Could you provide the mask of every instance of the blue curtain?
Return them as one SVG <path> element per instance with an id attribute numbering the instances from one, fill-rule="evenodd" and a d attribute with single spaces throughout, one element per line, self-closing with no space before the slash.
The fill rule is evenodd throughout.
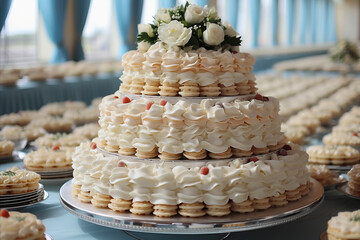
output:
<path id="1" fill-rule="evenodd" d="M 176 6 L 176 0 L 159 0 L 159 8 L 172 8 Z"/>
<path id="2" fill-rule="evenodd" d="M 68 54 L 64 42 L 64 25 L 66 17 L 66 12 L 68 0 L 55 0 L 57 1 L 49 0 L 38 0 L 40 12 L 43 18 L 46 31 L 50 39 L 53 43 L 55 45 L 55 49 L 53 54 L 50 60 L 50 63 L 57 63 L 64 62 L 68 60 Z"/>
<path id="3" fill-rule="evenodd" d="M 75 41 L 75 46 L 74 51 L 73 60 L 78 61 L 83 60 L 84 58 L 84 53 L 81 40 L 82 40 L 81 36 L 85 25 L 90 4 L 90 0 L 78 0 L 74 1 L 74 11 L 75 17 L 74 15 L 75 25 L 75 32 L 76 36 Z"/>
<path id="4" fill-rule="evenodd" d="M 272 14 L 271 12 L 272 18 L 272 24 L 271 22 L 272 27 L 271 40 L 271 45 L 274 46 L 278 45 L 278 10 L 278 0 L 272 0 L 272 7 L 271 5 Z"/>
<path id="5" fill-rule="evenodd" d="M 293 41 L 294 25 L 294 17 L 295 13 L 294 8 L 294 0 L 288 0 L 287 3 L 287 16 L 288 20 L 287 31 L 287 45 L 292 45 Z"/>
<path id="6" fill-rule="evenodd" d="M 226 4 L 226 8 L 227 18 L 229 22 L 230 23 L 232 24 L 235 30 L 237 30 L 237 26 L 239 11 L 238 7 L 239 5 L 239 0 L 227 0 Z"/>
<path id="7" fill-rule="evenodd" d="M 124 53 L 132 49 L 135 49 L 136 47 L 137 25 L 140 23 L 141 19 L 143 4 L 143 0 L 114 0 L 115 5 L 116 17 L 117 22 L 120 35 L 122 39 L 122 45 L 119 50 L 118 57 L 121 58 Z"/>
<path id="8" fill-rule="evenodd" d="M 195 3 L 196 4 L 200 6 L 203 6 L 208 5 L 208 0 L 196 0 L 194 1 Z"/>
<path id="9" fill-rule="evenodd" d="M 312 22 L 311 27 L 312 25 L 311 32 L 311 43 L 316 43 L 317 37 L 317 29 L 318 17 L 318 0 L 312 0 L 311 5 L 311 20 Z"/>
<path id="10" fill-rule="evenodd" d="M 12 0 L 1 0 L 0 3 L 0 33 L 5 23 L 6 18 L 10 8 Z"/>
<path id="11" fill-rule="evenodd" d="M 261 4 L 260 0 L 251 0 L 249 1 L 250 7 L 250 15 L 252 27 L 252 47 L 254 48 L 258 47 L 259 26 L 260 24 L 260 10 Z"/>
<path id="12" fill-rule="evenodd" d="M 305 44 L 306 40 L 306 33 L 307 25 L 306 25 L 308 17 L 307 16 L 307 5 L 308 1 L 306 0 L 301 0 L 300 3 L 300 38 L 300 44 Z"/>
<path id="13" fill-rule="evenodd" d="M 334 10 L 335 12 L 334 5 L 334 4 L 332 0 L 329 0 L 328 7 L 329 8 L 328 11 L 328 31 L 327 29 L 328 35 L 328 41 L 330 42 L 334 42 L 336 41 L 335 24 L 335 15 Z"/>
<path id="14" fill-rule="evenodd" d="M 318 28 L 319 34 L 319 41 L 320 43 L 324 43 L 325 42 L 326 30 L 325 31 L 326 23 L 326 7 L 325 0 L 318 0 L 318 11 L 319 13 L 318 18 L 319 30 Z"/>

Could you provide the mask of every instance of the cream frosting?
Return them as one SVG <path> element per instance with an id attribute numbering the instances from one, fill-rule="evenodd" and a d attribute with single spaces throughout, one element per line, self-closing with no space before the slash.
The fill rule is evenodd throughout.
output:
<path id="1" fill-rule="evenodd" d="M 248 151 L 253 147 L 262 148 L 271 145 L 275 145 L 283 140 L 283 135 L 280 131 L 280 121 L 278 117 L 278 101 L 271 97 L 265 102 L 253 99 L 243 100 L 236 99 L 228 102 L 208 99 L 202 100 L 199 104 L 181 100 L 173 104 L 169 102 L 164 106 L 160 105 L 160 99 L 150 98 L 133 99 L 130 103 L 123 104 L 121 98 L 112 98 L 110 106 L 102 112 L 109 112 L 110 116 L 123 110 L 123 124 L 120 116 L 115 122 L 105 114 L 101 114 L 99 122 L 102 131 L 99 132 L 99 138 L 107 141 L 109 145 L 131 148 L 138 148 L 144 151 L 150 151 L 157 145 L 160 153 L 164 151 L 175 154 L 185 151 L 192 152 L 198 152 L 204 149 L 216 153 L 221 153 L 232 147 Z M 151 102 L 150 109 L 146 109 L 146 105 Z M 108 101 L 109 98 L 105 98 L 104 107 Z"/>
<path id="2" fill-rule="evenodd" d="M 16 168 L 18 167 L 14 167 L 0 172 L 0 184 L 4 189 L 4 185 L 13 184 L 22 183 L 37 183 L 40 179 L 40 175 L 34 172 L 20 169 Z"/>
<path id="3" fill-rule="evenodd" d="M 122 82 L 128 84 L 128 87 L 124 86 L 119 88 L 123 92 L 131 92 L 129 87 L 133 82 L 138 86 L 144 86 L 138 83 L 151 82 L 158 81 L 160 74 L 162 83 L 181 84 L 188 82 L 202 86 L 206 86 L 214 83 L 223 85 L 228 87 L 238 83 L 242 83 L 247 84 L 247 80 L 251 80 L 255 81 L 254 75 L 250 73 L 252 70 L 252 66 L 255 62 L 253 57 L 249 54 L 243 53 L 234 53 L 227 50 L 221 51 L 207 50 L 203 48 L 188 51 L 177 48 L 169 48 L 160 42 L 153 44 L 144 54 L 140 51 L 131 51 L 125 54 L 122 62 L 124 67 L 124 71 L 121 77 Z M 154 77 L 148 75 L 155 75 L 157 79 L 151 79 Z"/>
<path id="4" fill-rule="evenodd" d="M 10 216 L 8 218 L 4 217 L 0 217 L 0 239 L 8 240 L 23 239 L 29 239 L 27 238 L 36 239 L 44 239 L 45 237 L 44 235 L 45 227 L 41 220 L 37 219 L 37 217 L 30 213 L 23 213 L 11 211 L 9 213 Z"/>
<path id="5" fill-rule="evenodd" d="M 332 217 L 328 222 L 328 232 L 338 237 L 343 237 L 345 233 L 346 237 L 346 238 L 353 239 L 358 239 L 360 236 L 360 223 L 359 219 L 360 215 L 360 210 L 355 210 L 357 211 L 349 212 L 339 212 L 337 216 Z M 335 228 L 335 231 L 331 230 Z"/>
<path id="6" fill-rule="evenodd" d="M 144 160 L 136 161 L 100 154 L 84 145 L 79 146 L 73 155 L 75 172 L 80 172 L 85 174 L 74 174 L 74 181 L 82 182 L 82 186 L 94 187 L 103 193 L 109 194 L 114 198 L 137 201 L 149 201 L 154 204 L 164 204 L 173 205 L 184 203 L 204 202 L 210 205 L 224 205 L 230 200 L 239 203 L 249 199 L 262 199 L 267 197 L 276 196 L 295 189 L 309 181 L 309 174 L 306 166 L 307 160 L 307 154 L 301 150 L 300 146 L 291 143 L 292 150 L 288 150 L 286 156 L 282 156 L 275 153 L 258 155 L 258 161 L 254 162 L 244 158 L 202 162 L 193 162 L 188 166 L 183 166 L 183 161 L 172 162 L 162 161 L 150 161 Z M 208 167 L 209 173 L 205 176 L 200 171 L 202 166 Z M 90 162 L 85 160 L 84 156 L 92 155 Z M 80 165 L 85 165 L 85 171 L 80 171 Z M 82 177 L 89 173 L 92 179 Z M 82 155 L 76 153 L 83 151 Z"/>

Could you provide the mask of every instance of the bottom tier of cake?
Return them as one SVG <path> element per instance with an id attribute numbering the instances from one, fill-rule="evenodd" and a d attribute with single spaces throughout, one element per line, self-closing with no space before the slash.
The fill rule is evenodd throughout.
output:
<path id="1" fill-rule="evenodd" d="M 309 174 L 306 167 L 308 157 L 306 153 L 302 151 L 300 147 L 294 144 L 287 144 L 281 149 L 272 153 L 254 156 L 250 158 L 241 158 L 222 160 L 211 160 L 195 161 L 185 160 L 171 161 L 136 159 L 138 160 L 130 160 L 125 157 L 111 155 L 100 152 L 94 147 L 94 143 L 83 143 L 76 150 L 73 156 L 74 179 L 72 185 L 72 192 L 81 202 L 90 202 L 95 206 L 121 212 L 129 211 L 135 214 L 154 214 L 161 217 L 169 217 L 177 214 L 190 217 L 198 217 L 207 214 L 213 216 L 223 216 L 228 214 L 232 211 L 242 213 L 251 212 L 257 209 L 266 209 L 272 206 L 284 206 L 290 201 L 296 201 L 309 192 Z"/>

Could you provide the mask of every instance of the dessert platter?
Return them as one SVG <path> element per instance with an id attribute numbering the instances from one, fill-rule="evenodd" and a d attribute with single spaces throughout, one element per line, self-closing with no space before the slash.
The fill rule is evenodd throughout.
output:
<path id="1" fill-rule="evenodd" d="M 53 239 L 49 234 L 45 233 L 45 227 L 42 221 L 34 215 L 30 213 L 26 213 L 14 211 L 9 211 L 6 209 L 2 209 L 0 212 L 0 239 L 36 239 L 51 240 Z"/>
<path id="2" fill-rule="evenodd" d="M 71 147 L 55 146 L 51 148 L 40 148 L 27 154 L 24 159 L 24 168 L 29 170 L 34 171 L 40 175 L 42 183 L 50 184 L 54 184 L 63 183 L 72 178 L 73 170 L 71 166 L 72 162 L 71 156 L 74 149 Z"/>
<path id="3" fill-rule="evenodd" d="M 360 200 L 360 164 L 355 164 L 347 174 L 348 176 L 348 181 L 338 186 L 337 189 L 338 190 L 348 196 Z"/>
<path id="4" fill-rule="evenodd" d="M 311 178 L 306 167 L 308 156 L 300 146 L 286 141 L 280 130 L 279 103 L 277 99 L 257 94 L 255 75 L 251 72 L 256 59 L 251 54 L 239 52 L 240 38 L 231 25 L 222 23 L 215 10 L 188 4 L 170 9 L 160 9 L 154 18 L 154 24 L 139 24 L 138 49 L 127 52 L 122 59 L 124 70 L 121 78 L 122 83 L 118 91 L 103 98 L 99 108 L 100 112 L 98 136 L 90 143 L 81 143 L 72 154 L 74 178 L 63 185 L 60 191 L 60 201 L 64 208 L 82 219 L 105 226 L 127 230 L 164 233 L 216 233 L 248 230 L 276 225 L 299 218 L 309 213 L 322 202 L 324 189 L 320 183 Z"/>
<path id="5" fill-rule="evenodd" d="M 323 240 L 327 240 L 327 239 L 331 240 L 336 239 L 359 239 L 360 237 L 360 210 L 356 210 L 351 212 L 350 211 L 346 212 L 338 212 L 338 215 L 334 216 L 328 221 L 327 226 L 327 230 L 320 235 L 320 239 Z"/>
<path id="6" fill-rule="evenodd" d="M 109 209 L 103 209 L 94 207 L 93 205 L 81 202 L 71 194 L 71 180 L 64 184 L 60 190 L 60 202 L 65 209 L 76 216 L 86 221 L 103 226 L 125 230 L 140 232 L 148 232 L 174 234 L 186 234 L 223 233 L 244 231 L 267 227 L 274 226 L 292 221 L 309 214 L 319 206 L 323 200 L 323 188 L 317 181 L 313 181 L 315 187 L 309 195 L 305 197 L 302 202 L 293 202 L 285 206 L 281 207 L 272 208 L 266 211 L 260 211 L 244 214 L 233 213 L 222 218 L 207 216 L 195 218 L 189 218 L 178 216 L 169 218 L 157 217 L 153 215 L 137 215 L 126 213 L 121 213 L 115 212 Z"/>
<path id="7" fill-rule="evenodd" d="M 48 198 L 48 193 L 44 189 L 43 185 L 39 183 L 40 176 L 34 172 L 31 172 L 13 167 L 13 168 L 0 172 L 0 208 L 14 209 L 21 208 L 33 205 L 38 203 Z"/>

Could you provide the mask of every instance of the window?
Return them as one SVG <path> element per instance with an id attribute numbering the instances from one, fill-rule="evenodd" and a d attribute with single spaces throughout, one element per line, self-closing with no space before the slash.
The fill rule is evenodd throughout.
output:
<path id="1" fill-rule="evenodd" d="M 0 34 L 0 67 L 12 66 L 20 64 L 24 65 L 25 64 L 36 63 L 38 59 L 37 56 L 37 40 L 38 18 L 38 7 L 37 0 L 13 0 L 4 26 Z"/>
<path id="2" fill-rule="evenodd" d="M 83 33 L 83 44 L 85 55 L 86 60 L 99 60 L 110 59 L 115 55 L 111 53 L 111 47 L 112 29 L 116 29 L 111 24 L 116 22 L 111 20 L 113 19 L 115 13 L 114 13 L 111 0 L 92 0 L 90 6 L 86 22 Z"/>

